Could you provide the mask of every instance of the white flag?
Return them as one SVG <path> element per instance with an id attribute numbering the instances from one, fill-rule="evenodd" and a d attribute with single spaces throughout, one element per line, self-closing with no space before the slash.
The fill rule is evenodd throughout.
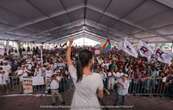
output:
<path id="1" fill-rule="evenodd" d="M 141 56 L 145 57 L 149 60 L 150 60 L 153 53 L 153 51 L 150 46 L 147 46 L 149 45 L 142 41 L 139 41 L 138 48 L 138 50 Z"/>
<path id="2" fill-rule="evenodd" d="M 0 48 L 0 55 L 4 56 L 5 50 L 4 48 Z"/>
<path id="3" fill-rule="evenodd" d="M 123 45 L 123 41 L 120 41 L 117 46 L 118 50 L 122 50 Z"/>
<path id="4" fill-rule="evenodd" d="M 155 54 L 157 57 L 158 61 L 159 61 L 163 63 L 169 64 L 170 65 L 172 60 L 172 56 L 168 53 L 163 52 L 162 50 L 158 48 L 158 49 L 155 50 Z"/>
<path id="5" fill-rule="evenodd" d="M 5 47 L 6 49 L 6 53 L 8 56 L 9 52 L 9 40 L 7 40 L 6 43 Z"/>
<path id="6" fill-rule="evenodd" d="M 128 54 L 136 58 L 138 57 L 138 54 L 136 50 L 133 46 L 129 41 L 128 42 L 126 38 L 124 41 L 121 49 Z"/>

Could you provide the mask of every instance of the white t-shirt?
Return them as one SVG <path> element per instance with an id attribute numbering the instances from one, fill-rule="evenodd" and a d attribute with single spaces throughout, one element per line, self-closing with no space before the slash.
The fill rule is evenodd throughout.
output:
<path id="1" fill-rule="evenodd" d="M 77 109 L 72 107 L 79 107 L 78 110 L 81 110 L 80 106 L 81 107 L 85 107 L 81 109 L 84 110 L 100 110 L 100 105 L 98 101 L 96 93 L 97 89 L 102 90 L 103 90 L 103 82 L 100 74 L 96 73 L 92 73 L 91 75 L 83 75 L 83 77 L 81 81 L 80 82 L 76 82 L 77 80 L 77 76 L 76 69 L 73 65 L 69 65 L 68 68 L 73 81 L 75 85 L 75 90 L 71 106 L 72 106 L 71 110 L 75 110 Z M 98 109 L 94 108 L 91 107 L 98 107 Z M 91 108 L 88 108 L 89 107 Z"/>
<path id="2" fill-rule="evenodd" d="M 51 70 L 46 70 L 45 74 L 46 72 L 46 77 L 50 78 L 53 74 L 53 71 Z"/>
<path id="3" fill-rule="evenodd" d="M 55 80 L 52 80 L 50 84 L 50 89 L 54 90 L 59 89 L 59 82 Z"/>
<path id="4" fill-rule="evenodd" d="M 109 69 L 109 63 L 104 63 L 103 62 L 102 67 L 106 67 L 106 69 Z"/>
<path id="5" fill-rule="evenodd" d="M 165 83 L 167 79 L 167 77 L 163 77 L 162 80 L 163 83 Z"/>
<path id="6" fill-rule="evenodd" d="M 30 62 L 28 65 L 28 69 L 31 70 L 32 68 L 32 64 Z"/>
<path id="7" fill-rule="evenodd" d="M 17 75 L 22 75 L 23 74 L 23 70 L 18 70 L 17 73 Z"/>
<path id="8" fill-rule="evenodd" d="M 119 78 L 125 73 L 117 72 L 113 75 L 117 78 Z"/>
<path id="9" fill-rule="evenodd" d="M 130 84 L 130 80 L 127 80 L 123 81 L 121 77 L 120 80 L 119 78 L 117 82 L 121 84 L 121 85 L 118 86 L 118 94 L 121 95 L 127 95 L 128 93 L 129 86 Z"/>
<path id="10" fill-rule="evenodd" d="M 9 65 L 5 65 L 4 67 L 3 65 L 3 70 L 4 70 L 6 75 L 10 75 L 9 74 L 11 71 L 11 66 Z"/>
<path id="11" fill-rule="evenodd" d="M 97 57 L 97 60 L 99 64 L 102 64 L 103 62 L 103 60 Z"/>
<path id="12" fill-rule="evenodd" d="M 18 69 L 17 74 L 19 77 L 20 81 L 24 80 L 23 79 L 23 77 L 27 77 L 28 76 L 27 72 L 24 71 L 26 70 L 19 70 Z"/>
<path id="13" fill-rule="evenodd" d="M 108 75 L 104 72 L 101 73 L 102 79 L 102 80 L 106 80 L 107 76 Z"/>
<path id="14" fill-rule="evenodd" d="M 43 76 L 41 71 L 37 70 L 34 72 L 34 76 Z"/>
<path id="15" fill-rule="evenodd" d="M 57 76 L 56 78 L 59 83 L 62 79 L 62 76 Z"/>
<path id="16" fill-rule="evenodd" d="M 111 77 L 112 75 L 112 73 L 110 72 L 108 72 L 108 77 Z"/>
<path id="17" fill-rule="evenodd" d="M 0 74 L 0 85 L 6 85 L 7 83 L 8 78 L 7 75 L 3 74 Z"/>

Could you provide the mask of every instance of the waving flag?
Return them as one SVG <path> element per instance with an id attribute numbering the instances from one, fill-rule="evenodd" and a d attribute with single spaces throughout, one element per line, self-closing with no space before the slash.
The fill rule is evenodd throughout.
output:
<path id="1" fill-rule="evenodd" d="M 139 41 L 138 50 L 141 56 L 145 57 L 149 60 L 150 60 L 153 53 L 153 51 L 150 46 L 148 46 L 145 42 L 141 41 Z"/>
<path id="2" fill-rule="evenodd" d="M 5 51 L 5 49 L 4 48 L 0 48 L 0 55 L 4 55 Z"/>
<path id="3" fill-rule="evenodd" d="M 117 43 L 117 48 L 118 50 L 122 50 L 123 45 L 123 41 L 121 41 Z"/>
<path id="4" fill-rule="evenodd" d="M 6 54 L 9 55 L 9 51 L 10 49 L 9 44 L 9 40 L 7 40 L 6 42 L 5 51 L 6 49 Z"/>
<path id="5" fill-rule="evenodd" d="M 162 62 L 163 63 L 169 64 L 170 65 L 172 60 L 172 56 L 169 54 L 164 52 L 160 49 L 158 49 L 160 48 L 156 49 L 155 54 L 157 57 L 158 61 Z"/>
<path id="6" fill-rule="evenodd" d="M 106 41 L 102 46 L 103 49 L 110 49 L 111 48 L 111 44 L 109 39 L 106 40 Z"/>
<path id="7" fill-rule="evenodd" d="M 128 42 L 126 38 L 122 44 L 122 48 L 121 49 L 128 54 L 136 58 L 138 57 L 138 54 L 136 50 L 133 46 L 129 41 Z"/>

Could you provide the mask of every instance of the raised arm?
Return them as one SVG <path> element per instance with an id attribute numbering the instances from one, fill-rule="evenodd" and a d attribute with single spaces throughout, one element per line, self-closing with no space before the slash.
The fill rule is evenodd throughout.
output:
<path id="1" fill-rule="evenodd" d="M 74 66 L 72 62 L 71 55 L 71 48 L 73 41 L 73 39 L 69 39 L 69 44 L 67 48 L 66 57 L 68 68 L 68 70 L 72 78 L 74 84 L 76 84 L 77 80 L 77 76 L 76 69 Z"/>
<path id="2" fill-rule="evenodd" d="M 69 39 L 69 46 L 68 44 L 66 55 L 67 65 L 72 65 L 71 52 L 71 48 L 73 41 L 73 39 Z"/>

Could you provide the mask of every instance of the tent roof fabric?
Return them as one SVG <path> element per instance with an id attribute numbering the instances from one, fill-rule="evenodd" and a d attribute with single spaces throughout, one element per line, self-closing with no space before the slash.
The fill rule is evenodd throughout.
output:
<path id="1" fill-rule="evenodd" d="M 102 36 L 106 38 L 110 38 L 112 40 L 119 41 L 127 37 L 132 40 L 143 40 L 149 42 L 173 42 L 173 0 L 0 0 L 0 39 L 5 39 L 27 41 L 34 41 L 39 42 L 54 41 L 60 38 L 62 39 L 66 36 L 80 32 L 86 31 L 90 33 L 93 33 L 97 36 Z"/>

